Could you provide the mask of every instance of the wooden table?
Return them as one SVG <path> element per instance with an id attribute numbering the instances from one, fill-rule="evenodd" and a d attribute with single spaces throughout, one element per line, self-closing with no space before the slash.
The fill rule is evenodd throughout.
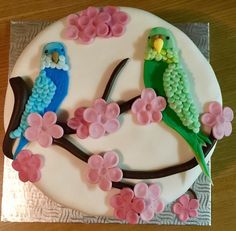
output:
<path id="1" fill-rule="evenodd" d="M 236 4 L 235 0 L 196 1 L 158 0 L 132 1 L 126 0 L 108 1 L 102 0 L 98 1 L 92 0 L 83 1 L 73 0 L 19 0 L 1 0 L 0 3 L 0 104 L 0 120 L 3 121 L 4 98 L 7 84 L 8 68 L 9 32 L 9 21 L 22 19 L 33 20 L 56 20 L 69 14 L 80 10 L 92 5 L 98 6 L 107 5 L 115 5 L 135 7 L 149 11 L 172 23 L 177 22 L 210 22 L 211 64 L 217 76 L 222 91 L 224 104 L 236 109 L 236 60 L 235 56 L 236 50 Z M 73 224 L 55 224 L 33 223 L 0 223 L 0 230 L 12 231 L 45 230 L 49 231 L 54 230 L 108 230 L 161 230 L 207 230 L 230 231 L 236 230 L 236 150 L 235 133 L 230 137 L 225 139 L 218 144 L 212 159 L 212 176 L 214 183 L 212 195 L 212 227 L 187 227 L 177 226 L 173 227 L 150 225 L 146 226 L 118 225 L 107 225 L 97 224 L 93 225 Z M 3 156 L 0 155 L 0 178 L 2 181 L 3 160 Z M 2 144 L 4 133 L 3 124 L 1 121 L 0 130 L 0 139 Z M 236 127 L 235 119 L 233 126 Z"/>

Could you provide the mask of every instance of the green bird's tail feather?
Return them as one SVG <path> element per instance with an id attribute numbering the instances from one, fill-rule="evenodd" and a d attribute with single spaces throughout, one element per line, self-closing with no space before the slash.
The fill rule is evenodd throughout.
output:
<path id="1" fill-rule="evenodd" d="M 205 174 L 210 180 L 211 178 L 211 177 L 209 169 L 205 161 L 204 152 L 203 154 L 202 146 L 207 144 L 203 143 L 202 144 L 203 140 L 199 141 L 200 136 L 198 134 L 194 133 L 191 135 L 193 136 L 190 140 L 189 138 L 189 143 L 193 150 L 194 150 L 195 156 L 195 157 L 201 168 Z M 191 142 L 191 140 L 196 140 L 195 142 Z"/>
<path id="2" fill-rule="evenodd" d="M 171 108 L 169 107 L 168 107 L 162 112 L 163 116 L 163 121 L 169 126 L 178 132 L 187 142 L 191 147 L 194 152 L 195 156 L 196 159 L 201 168 L 204 173 L 209 179 L 211 182 L 211 175 L 209 169 L 205 160 L 204 154 L 202 148 L 202 146 L 206 146 L 207 143 L 212 144 L 210 140 L 205 134 L 200 131 L 199 133 L 195 133 L 187 128 L 188 127 L 183 126 L 182 123 Z M 177 117 L 174 120 L 173 117 Z"/>

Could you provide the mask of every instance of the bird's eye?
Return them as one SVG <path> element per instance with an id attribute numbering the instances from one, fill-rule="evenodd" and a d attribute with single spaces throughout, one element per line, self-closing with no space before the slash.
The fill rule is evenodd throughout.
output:
<path id="1" fill-rule="evenodd" d="M 61 48 L 61 51 L 64 52 L 64 48 Z"/>
<path id="2" fill-rule="evenodd" d="M 165 38 L 168 40 L 171 38 L 168 36 Z"/>
<path id="3" fill-rule="evenodd" d="M 45 50 L 44 53 L 47 54 L 48 52 L 48 50 Z"/>
<path id="4" fill-rule="evenodd" d="M 150 36 L 148 36 L 148 39 L 150 39 Z"/>

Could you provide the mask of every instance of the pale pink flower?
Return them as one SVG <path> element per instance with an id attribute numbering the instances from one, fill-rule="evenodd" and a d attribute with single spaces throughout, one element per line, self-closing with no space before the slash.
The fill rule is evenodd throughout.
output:
<path id="1" fill-rule="evenodd" d="M 156 96 L 156 94 L 154 90 L 150 88 L 147 88 L 142 90 L 141 97 L 136 100 L 135 101 L 132 105 L 131 110 L 134 115 L 136 115 L 137 122 L 142 125 L 144 125 L 148 124 L 152 122 L 160 122 L 162 118 L 162 113 L 160 112 L 164 110 L 166 106 L 166 102 L 165 98 L 160 96 Z"/>
<path id="2" fill-rule="evenodd" d="M 39 144 L 43 147 L 48 147 L 52 144 L 53 140 L 53 138 L 57 139 L 62 137 L 64 133 L 62 127 L 56 124 L 57 118 L 57 117 L 56 113 L 52 112 L 46 112 L 43 116 L 43 118 L 40 114 L 36 113 L 32 113 L 27 117 L 27 121 L 29 126 L 26 130 L 24 134 L 25 138 L 30 141 L 38 141 Z"/>
<path id="3" fill-rule="evenodd" d="M 145 208 L 140 214 L 141 219 L 145 221 L 149 221 L 150 220 L 154 217 L 155 213 L 161 213 L 164 209 L 164 204 L 162 200 L 160 198 L 161 191 L 160 186 L 156 184 L 152 184 L 148 186 L 146 183 L 141 183 L 143 182 L 136 184 L 134 188 L 134 193 L 137 198 L 141 198 L 144 199 L 145 204 Z"/>
<path id="4" fill-rule="evenodd" d="M 120 124 L 118 118 L 120 111 L 119 105 L 116 103 L 111 103 L 107 104 L 106 101 L 100 98 L 100 99 L 95 100 L 95 101 L 92 107 L 88 108 L 86 108 L 83 114 L 83 117 L 86 122 L 89 123 L 89 135 L 93 138 L 97 138 L 101 137 L 107 133 L 113 133 L 117 131 L 120 127 Z"/>
<path id="5" fill-rule="evenodd" d="M 227 107 L 224 107 L 223 110 L 221 104 L 217 102 L 211 102 L 208 108 L 209 112 L 203 114 L 201 118 L 202 123 L 208 127 L 210 127 L 212 129 L 212 133 L 215 138 L 219 140 L 223 138 L 225 136 L 229 136 L 232 132 L 232 126 L 231 121 L 233 120 L 234 114 L 231 108 Z"/>
<path id="6" fill-rule="evenodd" d="M 112 186 L 112 182 L 118 182 L 122 179 L 123 175 L 122 171 L 121 170 L 118 166 L 119 160 L 118 154 L 112 151 L 110 151 L 105 153 L 103 157 L 99 155 L 96 154 L 91 156 L 88 160 L 89 171 L 87 176 L 90 183 L 94 184 L 98 184 L 100 188 L 104 191 L 108 191 L 110 190 Z"/>
<path id="7" fill-rule="evenodd" d="M 129 20 L 129 16 L 126 12 L 122 12 L 118 7 L 108 6 L 103 8 L 89 7 L 78 14 L 72 14 L 67 17 L 67 21 L 65 30 L 63 31 L 64 35 L 67 39 L 79 40 L 82 44 L 89 44 L 94 41 L 95 38 L 98 37 L 108 38 L 113 36 L 118 37 L 124 34 L 126 26 Z"/>

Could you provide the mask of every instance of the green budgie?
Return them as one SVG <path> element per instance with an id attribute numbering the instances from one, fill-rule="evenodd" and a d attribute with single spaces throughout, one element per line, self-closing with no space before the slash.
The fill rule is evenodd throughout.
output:
<path id="1" fill-rule="evenodd" d="M 202 146 L 211 142 L 207 136 L 200 131 L 199 115 L 193 101 L 188 85 L 188 77 L 181 63 L 177 49 L 175 39 L 171 31 L 167 29 L 159 27 L 151 29 L 148 38 L 144 66 L 144 83 L 146 88 L 153 88 L 157 94 L 166 98 L 168 103 L 166 108 L 162 113 L 164 122 L 179 133 L 184 138 L 194 151 L 195 157 L 206 176 L 210 179 L 210 173 L 204 157 Z"/>

